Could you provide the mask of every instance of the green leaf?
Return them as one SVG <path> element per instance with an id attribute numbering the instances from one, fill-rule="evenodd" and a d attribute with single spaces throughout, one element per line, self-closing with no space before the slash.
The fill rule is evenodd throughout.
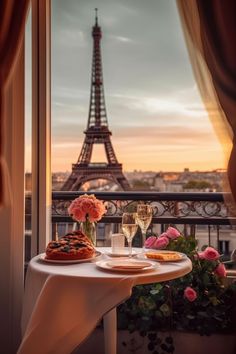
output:
<path id="1" fill-rule="evenodd" d="M 213 315 L 214 319 L 215 319 L 220 322 L 224 321 L 222 320 L 224 319 L 220 317 L 215 315 L 214 317 Z"/>
<path id="2" fill-rule="evenodd" d="M 211 303 L 215 306 L 216 306 L 221 302 L 216 298 L 218 297 L 212 296 L 214 297 L 210 297 L 209 299 Z"/>
<path id="3" fill-rule="evenodd" d="M 155 317 L 160 318 L 163 316 L 161 311 L 157 310 L 156 312 L 155 310 Z"/>
<path id="4" fill-rule="evenodd" d="M 208 318 L 208 316 L 207 312 L 202 311 L 198 311 L 197 314 L 198 316 L 204 318 Z"/>
<path id="5" fill-rule="evenodd" d="M 168 304 L 164 303 L 165 304 L 161 305 L 160 310 L 164 315 L 165 316 L 170 316 L 171 312 L 171 310 Z"/>
<path id="6" fill-rule="evenodd" d="M 150 311 L 156 309 L 156 304 L 152 298 L 150 297 L 145 296 L 141 296 L 138 301 L 138 305 L 141 310 L 145 312 Z"/>
<path id="7" fill-rule="evenodd" d="M 159 283 L 155 283 L 154 285 L 153 283 L 152 289 L 154 290 L 158 290 L 159 291 L 163 290 L 163 285 Z"/>
<path id="8" fill-rule="evenodd" d="M 207 273 L 203 273 L 205 274 L 202 274 L 202 280 L 205 286 L 207 287 L 210 283 L 210 279 L 208 274 Z"/>
<path id="9" fill-rule="evenodd" d="M 161 291 L 157 289 L 152 289 L 150 292 L 150 294 L 155 295 L 159 293 Z"/>

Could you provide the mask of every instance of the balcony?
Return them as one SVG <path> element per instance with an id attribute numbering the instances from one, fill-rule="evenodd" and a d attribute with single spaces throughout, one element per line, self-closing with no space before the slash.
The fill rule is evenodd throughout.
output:
<path id="1" fill-rule="evenodd" d="M 148 234 L 154 233 L 158 234 L 162 232 L 170 225 L 175 225 L 183 233 L 185 237 L 194 236 L 200 245 L 210 245 L 218 249 L 220 254 L 224 254 L 223 259 L 227 261 L 229 259 L 232 252 L 236 247 L 236 241 L 235 237 L 236 229 L 236 219 L 230 206 L 223 201 L 228 197 L 227 193 L 166 193 L 144 192 L 95 192 L 97 198 L 103 200 L 107 208 L 107 213 L 100 221 L 97 226 L 97 242 L 99 246 L 110 245 L 110 234 L 119 230 L 122 215 L 125 210 L 135 210 L 137 202 L 146 202 L 151 204 L 154 212 L 152 222 Z M 67 209 L 71 201 L 84 193 L 82 192 L 62 192 L 57 191 L 52 193 L 52 234 L 53 238 L 60 237 L 65 232 L 76 226 L 68 215 Z M 103 332 L 99 326 L 91 337 L 77 353 L 90 353 L 91 347 L 103 345 Z M 131 337 L 123 332 L 119 332 L 118 338 L 129 342 Z M 208 349 L 212 337 L 203 337 L 203 341 Z M 140 246 L 141 239 L 141 235 L 137 235 L 134 240 L 135 246 Z M 120 346 L 121 353 L 126 353 L 126 350 Z M 140 344 L 140 337 L 137 341 L 136 345 Z M 174 339 L 178 343 L 178 337 Z M 234 266 L 233 261 L 230 266 Z"/>
<path id="2" fill-rule="evenodd" d="M 169 225 L 176 225 L 184 236 L 194 236 L 198 241 L 200 247 L 207 244 L 217 248 L 221 254 L 224 254 L 224 258 L 228 260 L 233 250 L 236 249 L 236 241 L 235 237 L 236 227 L 236 218 L 233 214 L 233 210 L 225 202 L 228 196 L 227 193 L 168 193 L 146 192 L 96 192 L 96 198 L 104 200 L 107 210 L 107 212 L 97 225 L 97 246 L 110 245 L 110 236 L 112 232 L 117 232 L 119 229 L 123 212 L 128 209 L 135 209 L 137 202 L 143 201 L 151 204 L 154 212 L 151 226 L 148 231 L 148 235 L 154 233 L 159 234 L 165 230 Z M 54 191 L 52 194 L 52 238 L 59 237 L 76 226 L 66 211 L 71 201 L 84 193 L 82 192 L 74 192 Z M 30 243 L 31 225 L 30 204 L 31 194 L 26 195 L 26 260 L 30 260 Z M 141 242 L 141 235 L 137 235 L 134 240 L 134 246 L 140 246 Z"/>
<path id="3" fill-rule="evenodd" d="M 217 248 L 223 260 L 227 262 L 230 267 L 234 268 L 234 260 L 229 261 L 231 255 L 236 246 L 236 219 L 231 208 L 224 200 L 229 196 L 225 193 L 167 193 L 145 192 L 96 192 L 96 197 L 104 201 L 107 209 L 107 212 L 97 225 L 97 246 L 110 246 L 110 234 L 119 230 L 122 215 L 125 210 L 135 210 L 136 206 L 139 201 L 150 203 L 153 208 L 153 216 L 152 223 L 148 232 L 149 236 L 153 233 L 159 234 L 163 231 L 170 225 L 175 226 L 182 232 L 185 237 L 193 236 L 197 239 L 200 246 L 205 245 L 210 245 Z M 77 226 L 68 214 L 67 209 L 71 201 L 85 192 L 68 192 L 56 191 L 52 193 L 52 238 L 60 237 L 66 232 Z M 95 346 L 103 349 L 103 330 L 99 325 L 94 332 L 84 344 L 73 354 L 90 354 Z M 133 336 L 126 331 L 119 331 L 118 336 L 118 343 L 119 353 L 127 353 L 130 348 Z M 207 337 L 199 337 L 205 346 L 202 353 L 204 353 L 205 348 L 210 348 L 213 342 L 218 340 L 215 336 Z M 25 217 L 29 228 L 26 238 L 26 251 L 30 249 L 30 213 Z M 227 338 L 227 347 L 228 349 L 235 345 L 233 335 Z M 141 240 L 141 235 L 137 234 L 133 240 L 134 246 L 140 246 Z M 174 333 L 174 341 L 176 344 L 176 354 L 179 354 L 179 337 Z M 142 341 L 137 334 L 134 346 L 139 346 Z M 30 205 L 31 196 L 27 194 L 27 205 Z M 122 341 L 127 342 L 127 348 L 121 346 Z M 180 340 L 187 345 L 185 337 Z M 173 283 L 174 287 L 178 287 L 178 283 Z M 147 346 L 148 342 L 146 337 L 145 345 Z M 137 353 L 147 353 L 139 350 Z M 233 280 L 228 277 L 230 283 Z M 181 354 L 185 354 L 184 350 Z M 167 286 L 172 285 L 167 283 Z M 216 352 L 221 354 L 221 351 Z"/>
<path id="4" fill-rule="evenodd" d="M 236 246 L 236 240 L 232 239 L 236 228 L 236 219 L 233 215 L 233 211 L 224 201 L 227 197 L 227 193 L 167 193 L 145 192 L 96 192 L 96 197 L 104 201 L 108 211 L 98 224 L 98 242 L 105 244 L 109 243 L 109 236 L 108 231 L 101 235 L 100 232 L 102 224 L 110 225 L 113 224 L 111 231 L 118 230 L 118 226 L 121 222 L 121 218 L 124 211 L 131 208 L 135 209 L 137 202 L 143 201 L 151 204 L 154 212 L 152 222 L 152 230 L 158 232 L 162 232 L 169 225 L 178 225 L 185 236 L 191 235 L 205 242 L 205 244 L 211 245 L 222 251 L 223 245 L 221 241 L 230 241 L 225 250 L 229 254 Z M 52 234 L 54 238 L 57 231 L 61 237 L 60 230 L 61 224 L 71 224 L 72 220 L 67 213 L 67 208 L 73 199 L 85 193 L 82 192 L 71 192 L 57 191 L 52 193 L 52 222 L 53 230 Z"/>

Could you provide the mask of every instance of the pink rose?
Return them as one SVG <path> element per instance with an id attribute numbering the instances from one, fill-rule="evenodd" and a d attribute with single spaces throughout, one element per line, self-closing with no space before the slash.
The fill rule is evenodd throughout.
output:
<path id="1" fill-rule="evenodd" d="M 218 252 L 218 251 L 211 247 L 207 247 L 203 252 L 203 255 L 204 259 L 212 261 L 217 260 L 219 259 L 220 255 Z"/>
<path id="2" fill-rule="evenodd" d="M 167 236 L 171 239 L 175 239 L 179 237 L 180 236 L 180 232 L 176 229 L 172 227 L 168 227 L 168 229 L 166 231 Z"/>
<path id="3" fill-rule="evenodd" d="M 204 252 L 198 252 L 198 255 L 199 259 L 205 259 Z"/>
<path id="4" fill-rule="evenodd" d="M 169 243 L 169 239 L 165 236 L 157 238 L 153 246 L 153 248 L 160 249 L 166 248 L 166 247 Z"/>
<path id="5" fill-rule="evenodd" d="M 75 199 L 70 205 L 68 208 L 68 213 L 69 215 L 73 215 L 73 212 L 75 207 L 76 201 L 75 203 Z"/>
<path id="6" fill-rule="evenodd" d="M 101 217 L 99 218 L 103 217 L 102 216 L 106 211 L 105 205 L 99 200 L 96 200 L 95 204 L 97 209 L 98 209 Z"/>
<path id="7" fill-rule="evenodd" d="M 92 203 L 91 199 L 86 198 L 86 200 L 84 197 L 84 200 L 81 200 L 81 206 L 82 210 L 86 213 L 90 213 L 89 212 L 93 207 L 93 201 Z"/>
<path id="8" fill-rule="evenodd" d="M 152 248 L 155 243 L 155 242 L 157 239 L 157 237 L 153 236 L 151 236 L 147 238 L 144 245 L 145 245 L 146 248 Z"/>
<path id="9" fill-rule="evenodd" d="M 165 232 L 163 232 L 159 237 L 159 238 L 164 237 L 168 237 L 167 233 Z"/>
<path id="10" fill-rule="evenodd" d="M 80 221 L 85 221 L 87 216 L 90 222 L 92 222 L 100 220 L 102 216 L 106 211 L 106 209 L 102 201 L 95 199 L 97 198 L 93 195 L 89 195 L 85 194 L 72 201 L 72 202 L 68 209 L 68 212 L 75 220 Z"/>
<path id="11" fill-rule="evenodd" d="M 101 217 L 100 216 L 99 209 L 98 211 L 95 207 L 89 211 L 89 216 L 88 214 L 89 221 L 94 222 L 94 221 L 98 221 Z"/>
<path id="12" fill-rule="evenodd" d="M 187 287 L 184 291 L 184 296 L 187 300 L 191 302 L 195 301 L 196 297 L 197 299 L 197 294 L 195 290 L 193 288 L 189 287 Z"/>
<path id="13" fill-rule="evenodd" d="M 86 219 L 86 213 L 83 212 L 82 209 L 75 209 L 73 212 L 72 216 L 74 217 L 72 218 L 78 221 L 85 221 Z"/>
<path id="14" fill-rule="evenodd" d="M 74 200 L 69 207 L 68 210 L 69 215 L 73 217 L 74 218 L 72 219 L 79 220 L 85 221 L 85 216 L 86 216 L 84 212 L 83 212 L 81 208 L 78 208 L 77 204 L 78 202 L 78 198 Z"/>
<path id="15" fill-rule="evenodd" d="M 226 270 L 224 264 L 221 263 L 216 267 L 215 272 L 219 277 L 226 277 Z"/>

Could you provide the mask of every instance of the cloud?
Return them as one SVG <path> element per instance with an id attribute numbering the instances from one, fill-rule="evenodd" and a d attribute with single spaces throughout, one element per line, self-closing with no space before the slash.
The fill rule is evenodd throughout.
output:
<path id="1" fill-rule="evenodd" d="M 175 2 L 150 0 L 146 2 L 139 0 L 128 1 L 124 0 L 72 0 L 68 1 L 58 0 L 52 2 L 52 75 L 52 109 L 53 169 L 70 169 L 70 163 L 76 161 L 85 137 L 83 132 L 87 124 L 89 106 L 92 48 L 91 30 L 94 23 L 94 8 L 99 7 L 98 21 L 102 28 L 102 54 L 106 104 L 109 126 L 113 134 L 112 141 L 120 162 L 129 170 L 133 168 L 143 169 L 150 168 L 174 169 L 196 163 L 199 168 L 201 161 L 209 161 L 209 167 L 214 161 L 215 167 L 220 167 L 220 147 L 208 119 L 193 77 Z M 213 152 L 207 155 L 205 151 Z"/>
<path id="2" fill-rule="evenodd" d="M 64 143 L 56 143 L 52 145 L 53 149 L 67 149 L 76 148 L 78 152 L 78 148 L 82 145 L 75 142 L 66 142 Z"/>
<path id="3" fill-rule="evenodd" d="M 137 150 L 150 151 L 154 148 L 155 149 L 168 151 L 183 150 L 187 148 L 216 149 L 221 149 L 220 144 L 215 140 L 211 139 L 211 132 L 206 130 L 206 131 L 197 130 L 190 127 L 171 126 L 173 127 L 147 127 L 123 128 L 117 129 L 115 134 L 110 138 L 116 150 L 117 149 L 122 149 L 122 145 L 126 150 L 129 146 Z M 60 134 L 61 130 L 58 131 L 58 135 L 53 146 L 57 148 L 70 147 L 77 147 L 77 154 L 79 154 L 79 148 L 84 140 L 85 136 L 82 130 L 75 125 L 74 126 L 73 134 L 70 135 L 70 139 L 68 139 L 68 134 L 69 130 L 65 127 L 64 133 Z"/>
<path id="4" fill-rule="evenodd" d="M 207 115 L 205 111 L 201 106 L 201 110 L 199 106 L 197 110 L 196 110 L 194 106 L 188 105 L 188 103 L 182 103 L 175 100 L 171 100 L 171 96 L 169 99 L 165 99 L 150 97 L 152 98 L 146 98 L 140 99 L 140 100 L 133 103 L 134 108 L 143 110 L 144 111 L 150 112 L 151 114 L 158 113 L 162 114 L 162 113 L 170 115 L 170 114 L 175 115 L 173 114 L 179 115 L 195 117 L 202 116 L 208 116 Z"/>
<path id="5" fill-rule="evenodd" d="M 148 96 L 140 95 L 132 95 L 120 93 L 114 93 L 109 97 L 119 100 L 124 103 L 124 105 L 132 109 L 136 110 L 140 110 L 146 113 L 155 114 L 175 115 L 179 116 L 198 117 L 207 117 L 207 113 L 201 101 L 198 93 L 195 89 L 191 88 L 186 90 L 187 92 L 183 98 L 184 93 L 177 90 L 172 92 L 167 95 Z"/>
<path id="6" fill-rule="evenodd" d="M 212 132 L 209 130 L 205 130 L 197 129 L 193 127 L 179 126 L 171 126 L 167 127 L 163 126 L 158 127 L 154 126 L 148 127 L 142 126 L 144 127 L 139 127 L 121 128 L 117 129 L 114 135 L 113 140 L 120 140 L 119 142 L 120 144 L 131 141 L 136 139 L 139 145 L 145 145 L 146 147 L 150 146 L 154 144 L 157 146 L 176 146 L 197 145 L 220 145 L 216 138 L 212 140 Z"/>
<path id="7" fill-rule="evenodd" d="M 85 37 L 84 32 L 80 30 L 76 30 L 65 28 L 60 31 L 60 36 L 56 36 L 54 35 L 58 41 L 58 45 L 60 45 L 74 47 L 78 48 L 79 47 L 83 47 L 85 44 Z"/>
<path id="8" fill-rule="evenodd" d="M 120 42 L 125 43 L 133 43 L 135 42 L 131 39 L 127 37 L 119 36 L 110 36 Z"/>

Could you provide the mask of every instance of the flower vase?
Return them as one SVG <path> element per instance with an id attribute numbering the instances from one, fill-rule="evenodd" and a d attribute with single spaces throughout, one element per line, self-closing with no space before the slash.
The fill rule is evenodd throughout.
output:
<path id="1" fill-rule="evenodd" d="M 92 242 L 95 247 L 96 245 L 96 226 L 95 222 L 91 222 L 88 220 L 85 221 L 80 223 L 80 229 Z"/>

